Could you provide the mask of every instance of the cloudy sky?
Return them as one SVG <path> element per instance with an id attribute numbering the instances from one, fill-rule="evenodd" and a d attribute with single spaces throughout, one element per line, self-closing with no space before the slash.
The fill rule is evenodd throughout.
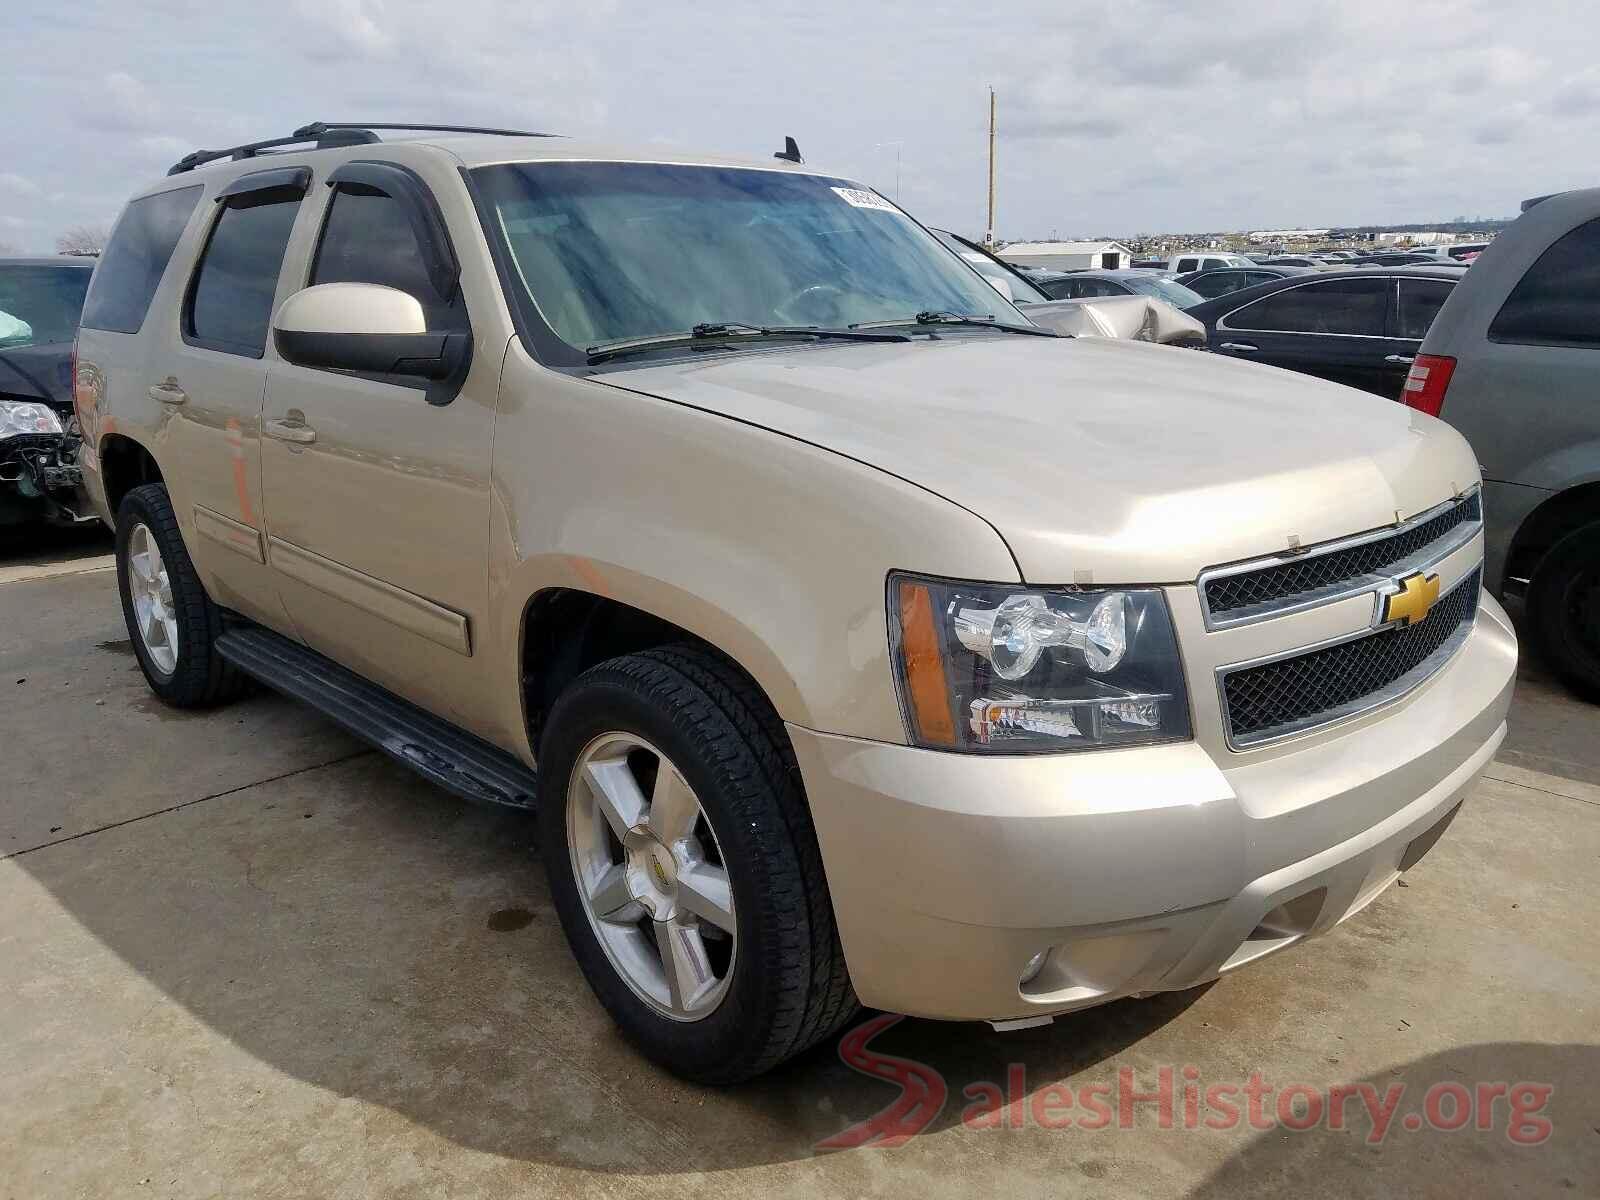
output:
<path id="1" fill-rule="evenodd" d="M 1341 0 L 1337 3 L 1149 0 L 907 4 L 897 0 L 683 1 L 417 0 L 13 0 L 8 9 L 0 99 L 8 119 L 0 144 L 0 244 L 37 251 L 72 224 L 109 224 L 128 193 L 191 149 L 277 135 L 314 118 L 502 124 L 592 137 L 765 156 L 794 134 L 811 165 L 872 183 L 929 223 L 982 234 L 988 85 L 999 93 L 998 235 L 1006 238 L 1391 222 L 1514 213 L 1522 197 L 1600 181 L 1600 33 L 1590 0 Z"/>

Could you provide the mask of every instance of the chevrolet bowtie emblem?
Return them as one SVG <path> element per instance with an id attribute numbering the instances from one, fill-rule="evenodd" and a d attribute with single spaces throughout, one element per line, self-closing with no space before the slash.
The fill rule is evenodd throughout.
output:
<path id="1" fill-rule="evenodd" d="M 1399 621 L 1409 626 L 1421 622 L 1427 615 L 1440 595 L 1440 580 L 1438 575 L 1426 576 L 1419 572 L 1396 581 L 1399 591 L 1385 596 L 1382 624 Z"/>

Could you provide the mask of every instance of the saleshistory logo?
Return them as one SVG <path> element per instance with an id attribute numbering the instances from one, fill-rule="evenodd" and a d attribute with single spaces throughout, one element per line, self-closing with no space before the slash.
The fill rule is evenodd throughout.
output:
<path id="1" fill-rule="evenodd" d="M 1227 1131 L 1246 1126 L 1253 1131 L 1363 1131 L 1368 1145 L 1380 1145 L 1395 1131 L 1501 1131 L 1514 1146 L 1540 1146 L 1552 1136 L 1553 1124 L 1543 1113 L 1554 1091 L 1553 1085 L 1533 1082 L 1439 1081 L 1424 1089 L 1420 1107 L 1405 1108 L 1408 1084 L 1395 1081 L 1382 1090 L 1370 1082 L 1322 1085 L 1300 1082 L 1272 1085 L 1258 1071 L 1241 1081 L 1205 1082 L 1198 1066 L 1161 1066 L 1142 1081 L 1132 1067 L 1117 1067 L 1114 1081 L 1088 1082 L 1075 1088 L 1061 1081 L 1030 1088 L 1026 1063 L 1009 1063 L 1003 1081 L 975 1080 L 960 1089 L 966 1102 L 958 1121 L 969 1129 L 1129 1130 L 1150 1125 L 1160 1129 Z M 876 1114 L 816 1143 L 817 1151 L 899 1146 L 931 1127 L 945 1109 L 950 1089 L 942 1074 L 928 1064 L 875 1051 L 869 1043 L 905 1018 L 883 1013 L 846 1032 L 839 1044 L 840 1060 L 859 1073 L 900 1088 L 900 1095 Z"/>

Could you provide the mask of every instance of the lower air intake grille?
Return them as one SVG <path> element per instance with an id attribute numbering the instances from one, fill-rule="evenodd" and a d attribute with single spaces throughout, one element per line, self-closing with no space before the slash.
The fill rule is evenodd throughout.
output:
<path id="1" fill-rule="evenodd" d="M 1398 697 L 1438 670 L 1458 649 L 1470 631 L 1478 606 L 1481 571 L 1475 570 L 1438 601 L 1424 621 L 1408 626 L 1397 626 L 1295 656 L 1224 673 L 1221 689 L 1231 744 L 1240 748 L 1324 724 Z"/>

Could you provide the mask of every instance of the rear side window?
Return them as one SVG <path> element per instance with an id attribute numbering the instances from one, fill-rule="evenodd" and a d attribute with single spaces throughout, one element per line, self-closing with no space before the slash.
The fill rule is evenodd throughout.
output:
<path id="1" fill-rule="evenodd" d="M 450 326 L 448 304 L 436 291 L 429 276 L 416 235 L 403 205 L 397 199 L 372 189 L 344 184 L 336 190 L 326 219 L 311 278 L 311 284 L 354 282 L 379 284 L 407 292 L 422 304 L 430 330 Z"/>
<path id="2" fill-rule="evenodd" d="M 1394 336 L 1405 339 L 1420 340 L 1424 338 L 1439 310 L 1451 294 L 1454 284 L 1443 280 L 1417 279 L 1403 279 L 1398 282 L 1398 295 Z"/>
<path id="3" fill-rule="evenodd" d="M 1197 259 L 1193 258 L 1183 258 L 1179 260 L 1176 270 L 1180 273 L 1188 272 L 1199 269 L 1199 263 Z"/>
<path id="4" fill-rule="evenodd" d="M 1241 285 L 1234 271 L 1217 271 L 1196 277 L 1185 285 L 1204 297 L 1213 298 L 1238 289 Z"/>
<path id="5" fill-rule="evenodd" d="M 1493 341 L 1539 345 L 1600 346 L 1600 218 L 1579 226 L 1556 241 L 1536 260 L 1513 289 L 1489 327 L 1488 337 Z"/>
<path id="6" fill-rule="evenodd" d="M 1252 330 L 1364 336 L 1384 335 L 1388 295 L 1392 282 L 1386 279 L 1336 279 L 1288 288 L 1227 314 L 1227 327 Z"/>
<path id="7" fill-rule="evenodd" d="M 89 328 L 132 334 L 139 331 L 171 256 L 204 188 L 197 185 L 136 199 L 126 207 L 95 270 L 82 313 L 82 325 Z"/>
<path id="8" fill-rule="evenodd" d="M 262 356 L 283 257 L 301 197 L 281 190 L 249 192 L 222 200 L 222 210 L 199 263 L 191 288 L 184 327 L 185 340 L 206 348 L 258 358 Z"/>

